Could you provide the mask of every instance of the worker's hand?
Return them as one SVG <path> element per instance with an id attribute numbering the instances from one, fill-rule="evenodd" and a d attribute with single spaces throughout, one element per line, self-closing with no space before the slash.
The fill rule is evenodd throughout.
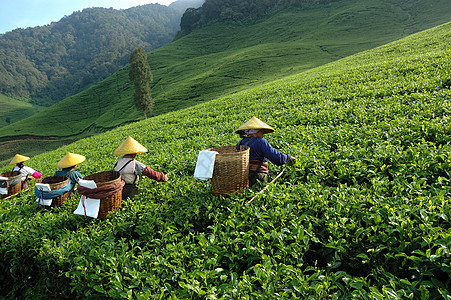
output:
<path id="1" fill-rule="evenodd" d="M 287 165 L 290 166 L 294 165 L 296 162 L 296 158 L 294 157 L 290 157 L 292 158 L 288 161 Z"/>
<path id="2" fill-rule="evenodd" d="M 165 174 L 164 173 L 163 181 L 166 182 L 169 180 L 168 176 Z"/>

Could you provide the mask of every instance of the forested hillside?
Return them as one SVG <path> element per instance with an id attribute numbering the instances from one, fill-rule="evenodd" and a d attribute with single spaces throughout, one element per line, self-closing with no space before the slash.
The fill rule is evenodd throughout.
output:
<path id="1" fill-rule="evenodd" d="M 78 92 L 110 75 L 128 63 L 130 53 L 137 47 L 141 47 L 148 51 L 158 48 L 172 41 L 179 27 L 182 10 L 154 4 L 150 4 L 123 10 L 100 8 L 91 8 L 75 12 L 69 16 L 65 16 L 59 21 L 45 26 L 23 29 L 19 29 L 0 35 L 0 93 L 41 105 L 50 105 Z"/>
<path id="2" fill-rule="evenodd" d="M 189 8 L 182 17 L 181 24 L 181 30 L 183 34 L 189 33 L 195 28 L 201 27 L 216 21 L 222 22 L 245 23 L 254 22 L 269 14 L 275 10 L 299 7 L 311 8 L 317 5 L 324 5 L 343 0 L 206 0 L 202 7 L 198 8 Z"/>

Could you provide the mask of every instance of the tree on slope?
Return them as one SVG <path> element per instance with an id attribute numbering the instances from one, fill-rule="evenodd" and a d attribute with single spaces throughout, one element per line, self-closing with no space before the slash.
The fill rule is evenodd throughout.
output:
<path id="1" fill-rule="evenodd" d="M 153 107 L 154 102 L 151 95 L 150 83 L 152 82 L 153 78 L 150 67 L 148 63 L 147 56 L 143 48 L 138 48 L 131 54 L 130 59 L 130 66 L 129 77 L 135 88 L 134 99 L 134 103 L 136 108 L 143 111 L 145 119 L 147 119 L 147 113 L 150 114 Z"/>

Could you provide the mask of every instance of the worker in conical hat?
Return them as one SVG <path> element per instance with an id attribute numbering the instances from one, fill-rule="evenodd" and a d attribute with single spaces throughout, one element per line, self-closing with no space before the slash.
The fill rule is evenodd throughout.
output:
<path id="1" fill-rule="evenodd" d="M 295 160 L 291 155 L 280 152 L 273 148 L 264 137 L 264 134 L 275 132 L 273 128 L 255 117 L 253 117 L 234 131 L 242 137 L 242 139 L 237 145 L 237 150 L 241 145 L 250 147 L 249 168 L 249 185 L 251 186 L 258 181 L 267 182 L 268 168 L 269 168 L 268 161 L 270 161 L 276 165 L 282 165 Z"/>
<path id="2" fill-rule="evenodd" d="M 18 154 L 16 154 L 9 164 L 10 165 L 15 165 L 15 166 L 12 170 L 13 172 L 18 171 L 21 173 L 22 186 L 22 190 L 23 189 L 29 188 L 28 179 L 32 177 L 36 179 L 41 178 L 42 174 L 29 167 L 24 165 L 25 161 L 30 159 L 29 157 Z"/>
<path id="3" fill-rule="evenodd" d="M 122 179 L 126 182 L 122 192 L 122 199 L 124 200 L 128 198 L 133 199 L 138 192 L 137 184 L 141 174 L 153 180 L 167 182 L 168 178 L 166 174 L 157 171 L 134 159 L 138 153 L 144 153 L 148 151 L 144 146 L 131 137 L 129 135 L 114 152 L 115 155 L 124 155 L 115 162 L 114 170 L 120 172 Z"/>
<path id="4" fill-rule="evenodd" d="M 75 187 L 79 180 L 84 177 L 80 172 L 74 169 L 87 158 L 83 155 L 67 152 L 65 156 L 59 161 L 57 165 L 58 169 L 54 174 L 54 176 L 64 176 L 68 178 L 71 185 L 70 197 L 72 195 Z"/>

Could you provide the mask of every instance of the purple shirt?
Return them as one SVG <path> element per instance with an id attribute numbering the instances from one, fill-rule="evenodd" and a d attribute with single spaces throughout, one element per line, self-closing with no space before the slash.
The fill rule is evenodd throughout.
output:
<path id="1" fill-rule="evenodd" d="M 276 165 L 282 165 L 287 163 L 291 159 L 290 155 L 278 151 L 272 147 L 266 139 L 258 137 L 246 137 L 239 142 L 239 145 L 246 145 L 250 147 L 250 160 L 257 160 L 265 162 L 270 161 Z"/>

